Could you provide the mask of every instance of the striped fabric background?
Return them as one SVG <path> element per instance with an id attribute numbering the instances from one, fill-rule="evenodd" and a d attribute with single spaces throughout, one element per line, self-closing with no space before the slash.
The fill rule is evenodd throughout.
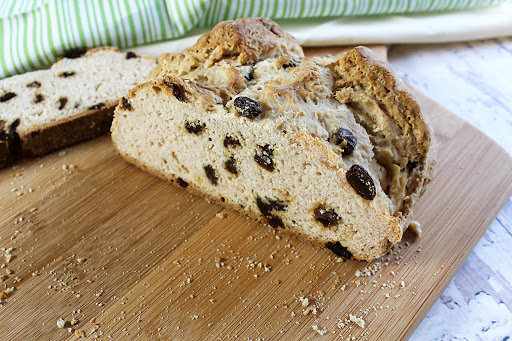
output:
<path id="1" fill-rule="evenodd" d="M 0 0 L 0 78 L 36 69 L 52 64 L 58 56 L 72 49 L 106 45 L 117 46 L 123 48 L 180 37 L 193 28 L 212 26 L 220 21 L 249 16 L 262 16 L 275 19 L 294 18 L 328 17 L 428 12 L 483 7 L 501 3 L 507 0 L 260 0 L 91 0 Z"/>

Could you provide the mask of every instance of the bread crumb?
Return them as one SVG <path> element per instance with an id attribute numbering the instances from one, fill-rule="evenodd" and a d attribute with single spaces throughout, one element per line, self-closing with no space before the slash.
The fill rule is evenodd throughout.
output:
<path id="1" fill-rule="evenodd" d="M 299 301 L 300 301 L 303 307 L 308 307 L 310 303 L 308 298 L 306 297 L 299 297 Z"/>
<path id="2" fill-rule="evenodd" d="M 217 213 L 216 216 L 217 218 L 221 219 L 225 218 L 225 215 L 222 213 Z"/>
<path id="3" fill-rule="evenodd" d="M 409 224 L 408 228 L 416 235 L 414 236 L 421 237 L 422 235 L 421 224 L 416 221 L 411 221 Z"/>
<path id="4" fill-rule="evenodd" d="M 73 326 L 77 324 L 78 324 L 79 321 L 75 318 L 72 318 L 70 322 L 71 325 Z"/>
<path id="5" fill-rule="evenodd" d="M 349 318 L 351 322 L 353 322 L 361 328 L 363 328 L 365 327 L 365 323 L 364 319 L 357 317 L 351 314 L 349 314 Z"/>
<path id="6" fill-rule="evenodd" d="M 308 307 L 303 311 L 303 315 L 306 316 L 310 314 L 311 312 L 313 315 L 317 315 L 318 311 L 316 307 Z"/>
<path id="7" fill-rule="evenodd" d="M 319 325 L 314 325 L 313 324 L 312 329 L 315 331 L 320 335 L 322 336 L 326 334 L 328 332 L 327 329 L 321 329 L 317 326 Z"/>
<path id="8" fill-rule="evenodd" d="M 77 258 L 77 262 L 79 263 L 83 263 L 88 259 L 84 258 Z"/>
<path id="9" fill-rule="evenodd" d="M 57 323 L 57 326 L 59 329 L 63 329 L 66 323 L 66 321 L 64 319 L 60 318 L 59 318 L 56 323 Z"/>
<path id="10" fill-rule="evenodd" d="M 4 299 L 6 298 L 13 292 L 15 287 L 9 287 L 11 288 L 7 288 L 0 292 L 0 299 Z"/>
<path id="11" fill-rule="evenodd" d="M 75 330 L 75 332 L 74 333 L 77 338 L 85 338 L 86 336 L 85 332 L 82 330 Z"/>

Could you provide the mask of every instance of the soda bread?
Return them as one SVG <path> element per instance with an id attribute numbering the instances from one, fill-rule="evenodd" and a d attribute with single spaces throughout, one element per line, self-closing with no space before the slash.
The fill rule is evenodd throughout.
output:
<path id="1" fill-rule="evenodd" d="M 373 58 L 370 50 L 359 46 L 339 57 L 306 58 L 295 41 L 270 20 L 259 18 L 246 19 L 220 23 L 192 47 L 177 55 L 164 55 L 151 74 L 152 79 L 131 89 L 116 108 L 111 130 L 113 142 L 121 157 L 146 171 L 247 214 L 276 228 L 290 231 L 329 248 L 338 255 L 370 261 L 384 255 L 401 237 L 409 222 L 408 216 L 433 174 L 433 134 L 417 103 L 407 89 L 386 65 Z"/>
<path id="2" fill-rule="evenodd" d="M 65 55 L 49 69 L 32 72 L 0 80 L 0 167 L 4 166 L 17 157 L 41 155 L 84 139 L 93 137 L 110 129 L 113 110 L 118 101 L 128 90 L 146 79 L 149 73 L 156 64 L 154 57 L 142 56 L 134 52 L 121 53 L 116 47 L 102 47 L 88 50 L 74 51 Z"/>

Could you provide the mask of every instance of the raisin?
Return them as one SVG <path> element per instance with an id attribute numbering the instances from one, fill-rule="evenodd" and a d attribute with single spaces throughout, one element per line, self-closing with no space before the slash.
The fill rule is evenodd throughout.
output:
<path id="1" fill-rule="evenodd" d="M 201 121 L 196 121 L 192 122 L 187 122 L 185 126 L 186 130 L 190 133 L 198 134 L 203 131 L 204 127 L 205 129 L 205 124 L 200 122 Z"/>
<path id="2" fill-rule="evenodd" d="M 268 28 L 272 33 L 277 35 L 277 34 L 274 30 L 274 28 L 272 24 L 266 22 L 262 22 L 264 26 Z"/>
<path id="3" fill-rule="evenodd" d="M 17 94 L 13 92 L 8 92 L 6 93 L 0 97 L 0 102 L 4 102 L 8 101 L 13 98 L 17 96 Z"/>
<path id="4" fill-rule="evenodd" d="M 175 98 L 182 102 L 185 102 L 180 86 L 174 83 L 173 83 L 165 81 L 163 83 L 172 89 L 173 94 Z"/>
<path id="5" fill-rule="evenodd" d="M 234 148 L 241 145 L 238 139 L 227 134 L 224 140 L 224 144 L 225 148 L 230 148 L 228 147 Z"/>
<path id="6" fill-rule="evenodd" d="M 268 224 L 275 228 L 280 227 L 284 228 L 284 224 L 281 218 L 271 212 L 278 211 L 282 211 L 286 210 L 286 204 L 280 200 L 276 200 L 268 198 L 267 197 L 265 202 L 259 195 L 256 199 L 257 206 L 262 214 L 267 220 Z"/>
<path id="7" fill-rule="evenodd" d="M 41 83 L 37 81 L 34 81 L 26 85 L 26 87 L 31 88 L 39 88 L 41 85 Z"/>
<path id="8" fill-rule="evenodd" d="M 21 149 L 21 140 L 19 135 L 16 130 L 20 123 L 20 119 L 16 119 L 16 120 L 12 122 L 9 126 L 7 131 L 5 131 L 5 121 L 0 121 L 0 141 L 7 141 L 7 146 L 10 152 L 13 157 L 17 157 L 20 149 Z"/>
<path id="9" fill-rule="evenodd" d="M 333 141 L 336 145 L 340 145 L 343 149 L 342 155 L 345 156 L 352 154 L 353 151 L 357 144 L 357 140 L 353 133 L 349 130 L 344 128 L 339 128 L 335 134 L 334 135 L 334 141 Z"/>
<path id="10" fill-rule="evenodd" d="M 135 52 L 130 51 L 126 53 L 126 59 L 138 58 L 137 54 L 133 53 Z"/>
<path id="11" fill-rule="evenodd" d="M 130 102 L 124 97 L 122 97 L 121 104 L 121 108 L 125 110 L 131 110 L 129 111 L 133 110 L 133 108 Z"/>
<path id="12" fill-rule="evenodd" d="M 281 218 L 275 215 L 271 215 L 267 217 L 266 218 L 269 225 L 275 228 L 279 227 L 283 228 L 285 227 L 283 222 Z"/>
<path id="13" fill-rule="evenodd" d="M 407 166 L 407 167 L 409 171 L 410 172 L 411 172 L 416 168 L 419 163 L 418 161 L 408 161 Z"/>
<path id="14" fill-rule="evenodd" d="M 65 109 L 64 108 L 66 105 L 68 101 L 69 100 L 65 97 L 61 97 L 60 99 L 59 97 L 59 108 L 58 106 L 59 110 Z"/>
<path id="15" fill-rule="evenodd" d="M 283 202 L 279 200 L 270 199 L 269 197 L 265 198 L 265 202 L 259 195 L 256 199 L 257 205 L 261 213 L 265 216 L 270 215 L 272 211 L 282 211 L 286 210 L 287 205 Z"/>
<path id="16" fill-rule="evenodd" d="M 254 100 L 250 98 L 243 96 L 235 98 L 234 103 L 237 113 L 241 116 L 251 119 L 255 118 L 262 114 L 262 108 L 260 104 Z"/>
<path id="17" fill-rule="evenodd" d="M 204 166 L 204 169 L 207 177 L 213 185 L 217 185 L 218 183 L 218 178 L 216 170 L 210 165 L 206 165 L 208 166 Z"/>
<path id="18" fill-rule="evenodd" d="M 236 165 L 236 159 L 232 156 L 230 156 L 225 162 L 225 166 L 228 171 L 233 174 L 238 174 L 238 171 Z"/>
<path id="19" fill-rule="evenodd" d="M 61 72 L 63 73 L 59 74 L 59 77 L 64 78 L 65 78 L 75 75 L 75 72 L 73 71 L 64 71 L 66 72 Z"/>
<path id="20" fill-rule="evenodd" d="M 286 69 L 290 67 L 297 67 L 297 66 L 296 62 L 292 60 L 293 61 L 290 61 L 286 63 L 282 64 L 282 66 L 285 70 Z"/>
<path id="21" fill-rule="evenodd" d="M 328 242 L 327 244 L 326 242 L 326 247 L 331 250 L 334 254 L 345 259 L 351 259 L 353 256 L 347 248 L 343 246 L 338 242 L 332 243 L 334 242 Z"/>
<path id="22" fill-rule="evenodd" d="M 11 123 L 9 127 L 9 134 L 15 134 L 16 132 L 16 130 L 20 123 L 20 119 L 17 119 Z"/>
<path id="23" fill-rule="evenodd" d="M 103 103 L 100 103 L 96 104 L 88 108 L 88 110 L 98 110 L 104 107 L 106 105 Z"/>
<path id="24" fill-rule="evenodd" d="M 266 144 L 268 145 L 263 146 L 259 146 L 262 150 L 261 156 L 260 154 L 256 154 L 254 157 L 255 161 L 262 167 L 268 171 L 272 172 L 274 169 L 273 153 L 273 149 L 270 148 L 270 145 Z"/>
<path id="25" fill-rule="evenodd" d="M 318 206 L 314 211 L 315 219 L 326 227 L 328 227 L 336 225 L 341 219 L 341 217 L 332 209 L 327 210 L 322 206 Z"/>
<path id="26" fill-rule="evenodd" d="M 376 190 L 374 182 L 372 178 L 366 170 L 362 167 L 360 165 L 354 164 L 349 169 L 346 174 L 346 177 L 348 182 L 356 192 L 358 194 L 363 198 L 367 200 L 373 200 L 376 195 Z"/>
<path id="27" fill-rule="evenodd" d="M 189 187 L 188 186 L 189 184 L 180 177 L 178 177 L 176 181 L 178 185 L 182 187 L 183 188 Z"/>
<path id="28" fill-rule="evenodd" d="M 43 101 L 44 101 L 44 96 L 42 94 L 38 94 L 35 96 L 34 103 L 39 103 Z"/>
<path id="29" fill-rule="evenodd" d="M 69 51 L 63 55 L 64 58 L 68 58 L 73 59 L 78 58 L 84 55 L 87 51 L 86 49 L 75 49 Z"/>
<path id="30" fill-rule="evenodd" d="M 254 76 L 252 72 L 249 73 L 243 77 L 248 81 L 250 81 L 254 79 Z"/>

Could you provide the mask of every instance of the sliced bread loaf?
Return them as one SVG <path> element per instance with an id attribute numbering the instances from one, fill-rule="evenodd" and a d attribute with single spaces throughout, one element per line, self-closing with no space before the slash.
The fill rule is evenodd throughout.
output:
<path id="1" fill-rule="evenodd" d="M 122 53 L 115 47 L 102 47 L 70 53 L 64 56 L 49 69 L 32 72 L 0 80 L 0 167 L 4 166 L 17 157 L 24 156 L 37 156 L 108 131 L 111 123 L 113 109 L 120 99 L 128 90 L 146 79 L 149 73 L 156 64 L 154 57 L 142 56 L 134 52 Z"/>
<path id="2" fill-rule="evenodd" d="M 132 89 L 116 108 L 112 130 L 112 139 L 119 153 L 124 159 L 153 174 L 247 214 L 276 228 L 287 230 L 328 247 L 340 256 L 352 255 L 357 259 L 370 261 L 385 254 L 395 242 L 400 241 L 413 206 L 433 175 L 432 132 L 413 97 L 386 65 L 375 60 L 367 48 L 355 48 L 342 56 L 311 59 L 305 58 L 295 42 L 286 36 L 286 46 L 276 43 L 282 36 L 274 24 L 260 25 L 266 19 L 250 18 L 245 20 L 220 24 L 182 55 L 162 57 L 168 61 L 160 65 L 152 74 L 154 78 Z M 251 39 L 262 38 L 255 45 L 254 56 L 258 56 L 258 49 L 274 51 L 264 58 L 238 60 L 241 54 L 224 46 L 247 46 L 240 23 L 260 29 Z M 205 42 L 212 36 L 219 40 L 214 46 L 220 46 L 221 51 L 209 48 Z M 205 67 L 211 51 L 224 58 L 215 58 Z M 189 68 L 188 62 L 197 64 Z"/>

